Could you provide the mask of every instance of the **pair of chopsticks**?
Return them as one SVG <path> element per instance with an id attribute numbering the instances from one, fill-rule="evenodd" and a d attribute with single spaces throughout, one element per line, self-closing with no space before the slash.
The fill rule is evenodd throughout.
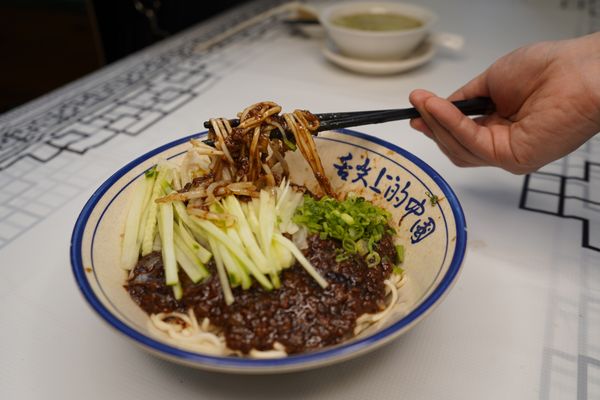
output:
<path id="1" fill-rule="evenodd" d="M 419 118 L 421 114 L 414 108 L 407 108 L 403 109 L 396 109 L 365 111 L 313 114 L 320 120 L 320 125 L 316 132 L 354 127 L 358 126 L 381 123 L 400 120 Z M 469 116 L 490 114 L 495 110 L 495 106 L 491 99 L 487 97 L 479 97 L 471 99 L 452 102 L 462 113 Z M 271 138 L 281 138 L 281 134 L 277 129 L 271 132 Z M 239 125 L 239 119 L 233 119 L 228 121 L 232 127 Z M 204 128 L 211 128 L 210 121 L 205 121 Z"/>

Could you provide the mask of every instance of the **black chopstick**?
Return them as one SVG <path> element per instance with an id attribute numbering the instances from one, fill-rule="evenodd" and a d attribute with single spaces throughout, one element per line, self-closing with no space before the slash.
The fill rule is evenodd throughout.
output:
<path id="1" fill-rule="evenodd" d="M 388 122 L 392 121 L 419 118 L 421 114 L 414 108 L 406 108 L 404 109 L 396 109 L 365 111 L 333 113 L 314 114 L 320 120 L 320 125 L 316 132 L 354 127 L 358 126 Z M 487 97 L 479 97 L 471 99 L 451 102 L 464 114 L 469 116 L 490 114 L 495 110 L 495 106 L 491 99 Z M 281 138 L 281 134 L 277 129 L 271 132 L 271 138 Z M 239 122 L 236 118 L 229 121 L 232 127 L 238 126 Z M 210 121 L 206 121 L 203 125 L 207 128 L 211 127 Z"/>
<path id="2" fill-rule="evenodd" d="M 316 115 L 321 122 L 318 131 L 322 131 L 346 128 L 357 126 L 409 119 L 418 118 L 421 116 L 415 108 L 407 108 L 405 109 L 398 109 L 358 112 L 343 113 L 319 114 Z M 494 111 L 495 107 L 490 98 L 484 97 L 470 99 L 452 102 L 464 115 L 483 115 L 488 114 Z"/>

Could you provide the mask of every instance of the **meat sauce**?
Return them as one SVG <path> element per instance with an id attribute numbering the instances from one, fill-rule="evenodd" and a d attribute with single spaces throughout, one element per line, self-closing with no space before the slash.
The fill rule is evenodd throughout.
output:
<path id="1" fill-rule="evenodd" d="M 252 349 L 271 350 L 275 342 L 281 343 L 289 354 L 300 353 L 339 343 L 352 337 L 357 318 L 364 313 L 375 313 L 385 308 L 385 281 L 391 274 L 396 253 L 391 236 L 384 236 L 376 248 L 381 257 L 381 265 L 369 268 L 362 257 L 357 255 L 336 263 L 336 250 L 339 246 L 337 241 L 329 239 L 321 240 L 317 234 L 308 237 L 309 252 L 305 252 L 305 256 L 330 284 L 324 289 L 297 263 L 281 273 L 281 287 L 268 292 L 255 283 L 249 290 L 233 289 L 235 301 L 229 306 L 225 304 L 219 280 L 212 262 L 207 266 L 211 272 L 211 276 L 202 282 L 194 284 L 181 272 L 180 277 L 183 288 L 183 297 L 178 301 L 174 298 L 171 287 L 166 286 L 160 253 L 153 253 L 140 259 L 130 276 L 125 287 L 135 302 L 148 314 L 193 309 L 198 319 L 209 318 L 212 324 L 221 329 L 228 347 L 246 354 Z"/>

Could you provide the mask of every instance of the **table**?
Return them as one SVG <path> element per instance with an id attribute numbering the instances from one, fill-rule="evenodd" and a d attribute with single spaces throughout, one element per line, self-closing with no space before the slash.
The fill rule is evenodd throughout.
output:
<path id="1" fill-rule="evenodd" d="M 180 136 L 200 131 L 207 116 L 230 116 L 247 105 L 262 99 L 275 100 L 288 110 L 300 107 L 319 112 L 386 108 L 408 106 L 408 91 L 423 86 L 445 96 L 509 50 L 533 41 L 574 37 L 600 28 L 596 3 L 576 0 L 420 1 L 441 15 L 437 29 L 464 35 L 467 44 L 461 53 L 438 52 L 432 63 L 399 76 L 367 77 L 340 70 L 320 56 L 320 40 L 305 37 L 282 23 L 280 1 L 253 1 L 1 116 L 0 126 L 0 399 L 126 398 L 131 399 L 301 399 L 600 399 L 600 137 L 595 137 L 575 153 L 523 178 L 490 168 L 457 169 L 432 144 L 402 121 L 358 129 L 398 144 L 428 162 L 448 180 L 463 204 L 469 228 L 468 252 L 461 277 L 447 299 L 422 323 L 392 344 L 360 358 L 324 369 L 277 376 L 236 376 L 202 372 L 157 359 L 136 348 L 101 321 L 84 302 L 72 277 L 68 256 L 71 229 L 82 206 L 99 184 L 130 159 Z"/>

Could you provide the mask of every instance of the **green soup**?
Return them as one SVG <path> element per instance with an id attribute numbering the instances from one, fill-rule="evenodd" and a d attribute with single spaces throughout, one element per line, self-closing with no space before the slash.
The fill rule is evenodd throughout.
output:
<path id="1" fill-rule="evenodd" d="M 358 13 L 334 18 L 331 22 L 335 25 L 343 27 L 368 31 L 392 31 L 414 29 L 422 26 L 423 22 L 415 18 L 401 14 L 389 13 Z"/>

